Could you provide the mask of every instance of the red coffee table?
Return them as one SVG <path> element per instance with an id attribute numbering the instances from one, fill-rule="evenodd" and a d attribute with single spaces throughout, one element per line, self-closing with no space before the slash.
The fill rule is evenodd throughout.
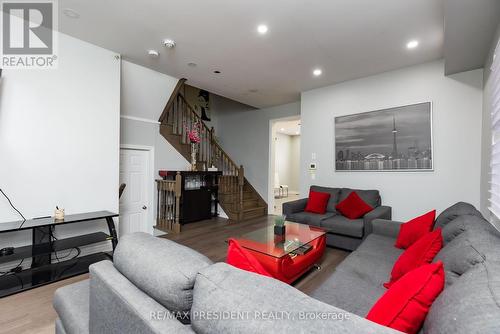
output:
<path id="1" fill-rule="evenodd" d="M 313 267 L 323 255 L 326 247 L 326 232 L 319 228 L 307 225 L 290 222 L 285 222 L 286 230 L 285 235 L 277 237 L 274 233 L 274 225 L 272 224 L 254 231 L 235 238 L 240 245 L 252 253 L 259 262 L 263 265 L 265 269 L 277 279 L 290 284 L 299 278 Z M 304 245 L 311 245 L 312 247 L 306 254 L 297 254 L 299 248 Z"/>

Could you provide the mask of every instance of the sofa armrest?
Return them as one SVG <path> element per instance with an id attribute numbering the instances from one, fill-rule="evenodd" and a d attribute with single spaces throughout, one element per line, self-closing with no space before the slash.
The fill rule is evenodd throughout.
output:
<path id="1" fill-rule="evenodd" d="M 90 333 L 141 333 L 148 334 L 171 333 L 194 333 L 189 326 L 184 325 L 179 321 L 164 307 L 139 289 L 117 270 L 110 261 L 101 261 L 89 267 L 90 274 L 89 321 Z"/>
<path id="2" fill-rule="evenodd" d="M 372 221 L 373 233 L 376 234 L 390 237 L 395 238 L 398 236 L 400 227 L 403 222 L 381 219 L 376 219 Z"/>
<path id="3" fill-rule="evenodd" d="M 364 216 L 364 238 L 366 237 L 373 232 L 372 221 L 376 219 L 386 219 L 390 220 L 392 217 L 392 208 L 388 206 L 379 206 Z"/>
<path id="4" fill-rule="evenodd" d="M 305 210 L 307 204 L 308 198 L 303 198 L 305 199 L 301 199 L 294 201 L 282 203 L 282 209 L 283 215 L 287 216 L 295 213 L 302 212 Z"/>

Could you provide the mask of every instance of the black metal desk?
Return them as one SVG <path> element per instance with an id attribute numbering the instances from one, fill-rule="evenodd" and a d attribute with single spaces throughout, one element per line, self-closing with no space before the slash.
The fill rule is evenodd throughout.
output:
<path id="1" fill-rule="evenodd" d="M 112 258 L 112 252 L 100 252 L 56 262 L 52 257 L 52 253 L 110 240 L 114 251 L 118 240 L 113 219 L 117 214 L 106 211 L 101 211 L 71 215 L 67 215 L 63 221 L 56 221 L 52 218 L 32 219 L 24 222 L 20 221 L 0 223 L 0 234 L 28 230 L 32 230 L 32 244 L 14 248 L 13 254 L 0 256 L 0 264 L 30 258 L 32 259 L 30 268 L 17 272 L 11 272 L 0 274 L 0 297 L 2 297 L 64 279 L 88 272 L 88 267 L 93 263 Z M 103 219 L 108 225 L 109 235 L 103 232 L 98 232 L 62 239 L 56 239 L 53 235 L 56 226 L 63 225 L 90 222 Z M 0 249 L 11 245 L 1 244 Z"/>

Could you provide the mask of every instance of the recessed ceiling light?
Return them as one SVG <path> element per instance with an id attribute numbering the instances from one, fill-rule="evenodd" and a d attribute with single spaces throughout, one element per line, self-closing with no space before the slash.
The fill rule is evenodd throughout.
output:
<path id="1" fill-rule="evenodd" d="M 267 25 L 262 24 L 257 27 L 257 29 L 258 33 L 264 35 L 262 34 L 266 34 L 268 32 L 268 28 Z"/>
<path id="2" fill-rule="evenodd" d="M 419 43 L 419 41 L 417 40 L 412 40 L 407 43 L 407 48 L 409 49 L 413 49 L 417 47 L 418 47 Z"/>
<path id="3" fill-rule="evenodd" d="M 214 70 L 213 73 L 218 74 L 220 74 L 222 72 L 218 70 Z"/>
<path id="4" fill-rule="evenodd" d="M 80 18 L 80 14 L 74 10 L 69 8 L 65 8 L 63 11 L 63 14 L 68 17 L 73 19 L 77 19 Z"/>
<path id="5" fill-rule="evenodd" d="M 192 62 L 191 62 L 187 64 L 189 67 L 195 67 L 198 65 L 196 63 Z"/>
<path id="6" fill-rule="evenodd" d="M 156 50 L 148 50 L 147 52 L 149 56 L 153 57 L 154 58 L 158 57 L 159 56 L 159 52 Z"/>
<path id="7" fill-rule="evenodd" d="M 296 131 L 296 134 L 299 135 L 300 133 L 300 131 Z"/>
<path id="8" fill-rule="evenodd" d="M 320 76 L 322 74 L 322 70 L 318 68 L 317 68 L 313 70 L 313 75 L 316 76 Z"/>
<path id="9" fill-rule="evenodd" d="M 281 128 L 280 131 L 285 131 L 285 129 L 283 128 Z"/>
<path id="10" fill-rule="evenodd" d="M 170 49 L 175 47 L 176 46 L 176 42 L 174 40 L 170 39 L 165 39 L 164 41 L 163 39 L 163 43 L 162 41 L 164 47 L 170 48 Z"/>

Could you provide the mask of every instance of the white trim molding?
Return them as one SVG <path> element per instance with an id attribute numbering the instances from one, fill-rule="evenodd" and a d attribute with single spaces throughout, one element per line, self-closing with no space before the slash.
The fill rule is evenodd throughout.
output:
<path id="1" fill-rule="evenodd" d="M 138 117 L 127 115 L 120 115 L 120 118 L 136 121 L 142 122 L 155 124 L 159 125 L 160 123 L 161 122 L 151 119 L 150 119 Z"/>

